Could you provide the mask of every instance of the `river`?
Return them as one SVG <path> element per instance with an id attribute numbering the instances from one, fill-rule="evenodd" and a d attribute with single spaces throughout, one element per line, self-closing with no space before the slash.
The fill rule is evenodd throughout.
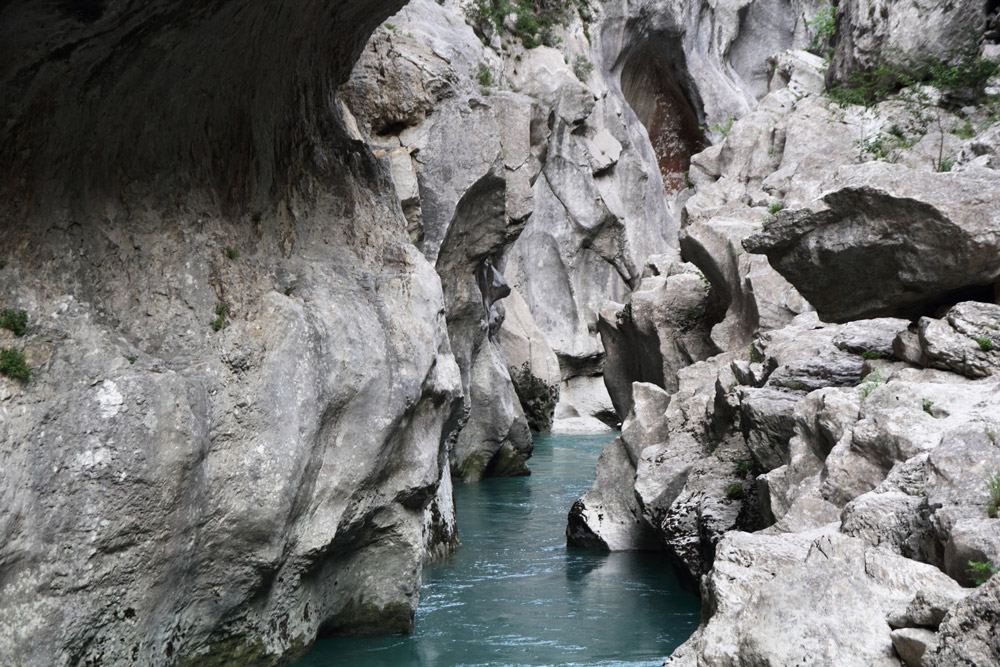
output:
<path id="1" fill-rule="evenodd" d="M 448 560 L 425 567 L 414 636 L 327 639 L 317 643 L 311 653 L 294 667 L 331 667 L 335 665 L 448 667 L 459 665 L 659 665 L 664 657 L 691 635 L 699 621 L 699 600 L 679 588 L 667 562 L 660 554 L 601 554 L 565 546 L 566 515 L 571 505 L 592 483 L 595 462 L 603 446 L 614 436 L 610 435 L 536 435 L 531 477 L 486 479 L 479 483 L 456 486 L 455 497 L 462 546 Z"/>

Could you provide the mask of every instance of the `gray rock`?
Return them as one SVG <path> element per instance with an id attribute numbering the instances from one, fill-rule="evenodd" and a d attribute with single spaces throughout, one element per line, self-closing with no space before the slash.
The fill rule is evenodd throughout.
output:
<path id="1" fill-rule="evenodd" d="M 906 628 L 892 631 L 891 635 L 892 643 L 905 667 L 922 667 L 923 663 L 922 659 L 928 647 L 935 643 L 935 633 L 929 630 L 916 628 Z"/>
<path id="2" fill-rule="evenodd" d="M 919 355 L 912 355 L 920 365 L 948 370 L 973 378 L 985 377 L 996 372 L 1000 366 L 1000 306 L 986 303 L 963 302 L 950 309 L 943 319 L 921 318 L 916 328 L 917 339 L 920 349 Z M 905 348 L 905 340 L 900 341 L 901 348 Z"/>
<path id="3" fill-rule="evenodd" d="M 1000 276 L 997 229 L 1000 224 L 1000 202 L 992 194 L 999 191 L 1000 179 L 993 170 L 970 170 L 953 174 L 931 174 L 884 163 L 841 168 L 837 178 L 838 187 L 808 209 L 781 211 L 760 232 L 743 242 L 748 251 L 766 254 L 772 265 L 796 287 L 817 309 L 822 319 L 838 321 L 868 317 L 921 315 L 944 301 L 956 290 L 995 283 Z M 895 235 L 898 225 L 906 225 L 906 237 Z"/>
<path id="4" fill-rule="evenodd" d="M 626 415 L 632 404 L 631 388 L 633 382 L 650 382 L 672 393 L 678 388 L 677 372 L 692 363 L 710 357 L 715 350 L 708 340 L 707 318 L 708 302 L 708 287 L 703 277 L 693 266 L 679 263 L 672 266 L 668 274 L 645 278 L 633 294 L 630 302 L 612 316 L 609 310 L 600 318 L 599 327 L 608 355 L 604 370 L 607 387 L 619 416 Z"/>
<path id="5" fill-rule="evenodd" d="M 717 665 L 746 663 L 765 665 L 809 664 L 848 665 L 898 665 L 889 625 L 884 620 L 886 613 L 912 595 L 912 589 L 954 590 L 958 586 L 935 568 L 865 545 L 861 541 L 835 534 L 828 528 L 808 533 L 773 535 L 728 534 L 718 545 L 714 570 L 703 580 L 702 591 L 710 614 L 692 637 L 667 660 L 665 665 Z"/>
<path id="6" fill-rule="evenodd" d="M 929 647 L 922 662 L 927 667 L 942 667 L 953 665 L 990 665 L 1000 663 L 1000 577 L 994 576 L 957 606 L 945 618 L 938 633 L 936 643 Z"/>
<path id="7" fill-rule="evenodd" d="M 561 378 L 558 360 L 547 343 L 543 334 L 536 324 L 526 303 L 515 289 L 505 301 L 505 318 L 497 336 L 508 365 L 508 370 L 520 403 L 525 412 L 528 425 L 535 431 L 547 431 L 551 429 L 555 408 L 558 402 Z"/>
<path id="8" fill-rule="evenodd" d="M 986 21 L 986 6 L 974 0 L 961 0 L 947 4 L 925 3 L 912 0 L 848 0 L 837 5 L 837 33 L 834 52 L 828 76 L 830 81 L 847 82 L 855 72 L 868 71 L 880 64 L 904 57 L 934 56 L 945 58 L 965 48 L 978 46 L 981 31 Z"/>

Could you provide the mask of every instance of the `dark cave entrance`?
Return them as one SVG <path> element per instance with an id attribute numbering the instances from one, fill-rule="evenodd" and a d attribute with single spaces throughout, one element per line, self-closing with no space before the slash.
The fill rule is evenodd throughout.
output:
<path id="1" fill-rule="evenodd" d="M 704 148 L 704 139 L 695 109 L 673 70 L 660 53 L 648 48 L 642 48 L 633 53 L 626 63 L 621 74 L 621 86 L 623 94 L 641 123 L 645 126 L 655 153 L 667 195 L 673 195 L 687 187 L 685 173 L 689 170 L 691 156 Z"/>

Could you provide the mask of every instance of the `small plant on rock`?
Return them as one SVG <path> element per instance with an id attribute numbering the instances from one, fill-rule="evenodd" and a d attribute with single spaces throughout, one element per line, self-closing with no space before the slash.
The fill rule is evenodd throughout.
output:
<path id="1" fill-rule="evenodd" d="M 921 406 L 923 411 L 929 415 L 933 416 L 932 407 L 934 403 L 931 399 L 923 398 L 921 401 Z"/>
<path id="2" fill-rule="evenodd" d="M 30 380 L 32 372 L 22 352 L 14 348 L 5 348 L 0 350 L 0 374 L 16 379 L 27 381 Z"/>
<path id="3" fill-rule="evenodd" d="M 768 209 L 769 212 L 772 216 L 777 214 L 780 211 L 784 209 L 784 203 L 780 201 L 771 204 Z"/>
<path id="4" fill-rule="evenodd" d="M 23 336 L 28 332 L 27 321 L 27 312 L 23 310 L 4 309 L 0 314 L 0 327 L 10 330 L 17 336 Z"/>
<path id="5" fill-rule="evenodd" d="M 762 354 L 757 350 L 752 342 L 749 347 L 749 361 L 751 364 L 758 363 L 763 363 L 764 359 Z"/>
<path id="6" fill-rule="evenodd" d="M 744 478 L 750 473 L 753 463 L 751 459 L 736 457 L 732 459 L 732 460 L 735 465 L 735 472 L 739 477 Z"/>
<path id="7" fill-rule="evenodd" d="M 977 587 L 985 583 L 994 575 L 1000 572 L 1000 567 L 996 566 L 991 562 L 968 561 L 969 567 L 967 571 Z"/>
<path id="8" fill-rule="evenodd" d="M 1000 511 L 1000 470 L 988 480 L 987 486 L 990 498 L 987 508 L 987 516 L 990 518 L 998 518 L 998 511 Z"/>
<path id="9" fill-rule="evenodd" d="M 480 88 L 480 92 L 485 96 L 489 95 L 491 90 L 495 85 L 495 79 L 492 69 L 484 63 L 480 63 L 477 73 L 477 82 Z"/>
<path id="10" fill-rule="evenodd" d="M 137 356 L 137 355 L 132 354 L 134 355 L 129 355 L 127 358 L 130 364 L 134 364 L 138 357 Z"/>
<path id="11" fill-rule="evenodd" d="M 867 350 L 861 353 L 862 359 L 867 360 L 878 360 L 882 358 L 882 353 L 878 351 Z"/>
<path id="12" fill-rule="evenodd" d="M 584 56 L 580 55 L 574 59 L 572 68 L 574 73 L 580 81 L 585 81 L 593 71 L 594 67 L 593 63 Z"/>
<path id="13" fill-rule="evenodd" d="M 742 484 L 737 482 L 738 483 L 733 483 L 727 486 L 726 491 L 726 498 L 730 500 L 741 500 L 744 498 L 745 494 L 744 488 Z"/>
<path id="14" fill-rule="evenodd" d="M 987 336 L 972 336 L 973 340 L 977 343 L 981 351 L 988 352 L 993 350 L 993 342 L 991 338 Z"/>
<path id="15" fill-rule="evenodd" d="M 866 399 L 875 388 L 885 383 L 881 377 L 879 369 L 876 367 L 864 380 L 859 386 L 861 393 L 862 401 Z"/>
<path id="16" fill-rule="evenodd" d="M 227 245 L 224 249 L 225 255 L 231 260 L 236 260 L 240 258 L 240 252 L 235 248 Z"/>
<path id="17" fill-rule="evenodd" d="M 829 4 L 819 10 L 811 21 L 806 21 L 806 25 L 814 30 L 813 35 L 807 50 L 816 55 L 831 58 L 833 53 L 832 40 L 835 34 L 836 20 L 836 6 Z"/>
<path id="18" fill-rule="evenodd" d="M 225 304 L 218 304 L 215 309 L 216 318 L 210 322 L 210 325 L 213 330 L 217 332 L 224 328 L 228 325 L 227 318 L 230 312 L 230 307 Z"/>

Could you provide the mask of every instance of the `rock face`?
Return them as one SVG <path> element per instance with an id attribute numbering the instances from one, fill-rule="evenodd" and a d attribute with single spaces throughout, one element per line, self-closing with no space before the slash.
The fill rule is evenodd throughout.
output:
<path id="1" fill-rule="evenodd" d="M 410 243 L 389 170 L 357 139 L 331 93 L 344 80 L 372 29 L 402 3 L 306 2 L 290 11 L 280 3 L 12 3 L 0 9 L 5 124 L 0 131 L 2 307 L 27 310 L 29 330 L 22 338 L 3 330 L 0 346 L 22 349 L 33 372 L 29 383 L 0 376 L 0 655 L 13 664 L 277 664 L 304 651 L 318 633 L 409 631 L 412 627 L 422 563 L 456 544 L 446 436 L 462 416 L 463 381 L 452 352 L 444 315 L 449 298 L 431 264 Z"/>
<path id="2" fill-rule="evenodd" d="M 970 47 L 976 48 L 982 29 L 986 24 L 988 5 L 976 0 L 963 0 L 942 4 L 921 2 L 917 0 L 848 0 L 837 5 L 837 39 L 828 75 L 831 81 L 847 81 L 853 73 L 868 70 L 887 61 L 906 56 L 922 56 L 931 55 L 945 58 Z"/>
<path id="3" fill-rule="evenodd" d="M 1000 470 L 996 417 L 996 173 L 991 169 L 995 128 L 980 108 L 936 109 L 937 122 L 920 124 L 903 98 L 891 98 L 868 109 L 837 106 L 820 95 L 825 82 L 821 58 L 795 50 L 768 58 L 767 96 L 692 160 L 681 208 L 680 251 L 712 284 L 701 342 L 723 352 L 673 371 L 635 466 L 634 492 L 644 518 L 676 565 L 683 582 L 700 587 L 703 598 L 703 625 L 666 665 L 991 664 L 997 660 L 992 582 L 969 596 L 974 577 L 1000 563 L 991 486 Z M 598 482 L 572 509 L 569 534 L 582 545 L 634 548 L 619 527 L 631 525 L 623 442 L 610 446 L 598 469 Z M 661 381 L 636 372 L 612 374 L 618 360 L 640 367 L 659 341 L 682 342 L 669 318 L 656 318 L 643 337 L 622 335 L 618 307 L 608 307 L 605 374 L 613 398 L 627 408 L 650 405 L 647 385 L 631 380 Z M 953 9 L 881 2 L 893 28 Z M 843 32 L 863 25 L 850 16 L 863 2 L 840 3 L 836 49 L 853 49 Z M 905 137 L 878 161 L 870 146 L 897 130 Z M 946 130 L 969 119 L 976 137 L 961 140 Z M 957 155 L 954 173 L 940 173 L 940 155 Z M 673 285 L 655 302 L 660 306 L 685 293 Z M 957 34 L 954 24 L 941 23 L 925 34 Z M 966 28 L 978 30 L 978 11 L 965 14 Z"/>
<path id="4" fill-rule="evenodd" d="M 839 170 L 835 188 L 809 209 L 780 211 L 760 233 L 747 239 L 745 246 L 750 253 L 762 253 L 817 309 L 823 319 L 839 321 L 877 316 L 912 316 L 930 313 L 958 293 L 985 287 L 991 292 L 1000 275 L 1000 197 L 1000 176 L 992 169 L 968 170 L 952 174 L 918 173 L 901 166 L 873 163 Z"/>
<path id="5" fill-rule="evenodd" d="M 503 312 L 497 303 L 511 291 L 496 268 L 533 211 L 531 184 L 539 171 L 533 155 L 544 149 L 545 136 L 531 135 L 536 109 L 532 99 L 506 92 L 481 91 L 473 82 L 479 63 L 499 61 L 456 13 L 431 1 L 416 1 L 393 18 L 392 29 L 382 27 L 368 45 L 345 91 L 347 104 L 355 113 L 358 125 L 377 153 L 390 156 L 401 204 L 406 212 L 411 238 L 435 266 L 444 287 L 449 335 L 463 379 L 465 417 L 452 433 L 451 466 L 456 479 L 473 482 L 485 474 L 525 474 L 532 447 L 530 430 L 513 385 L 506 359 L 497 337 L 503 322 Z"/>

